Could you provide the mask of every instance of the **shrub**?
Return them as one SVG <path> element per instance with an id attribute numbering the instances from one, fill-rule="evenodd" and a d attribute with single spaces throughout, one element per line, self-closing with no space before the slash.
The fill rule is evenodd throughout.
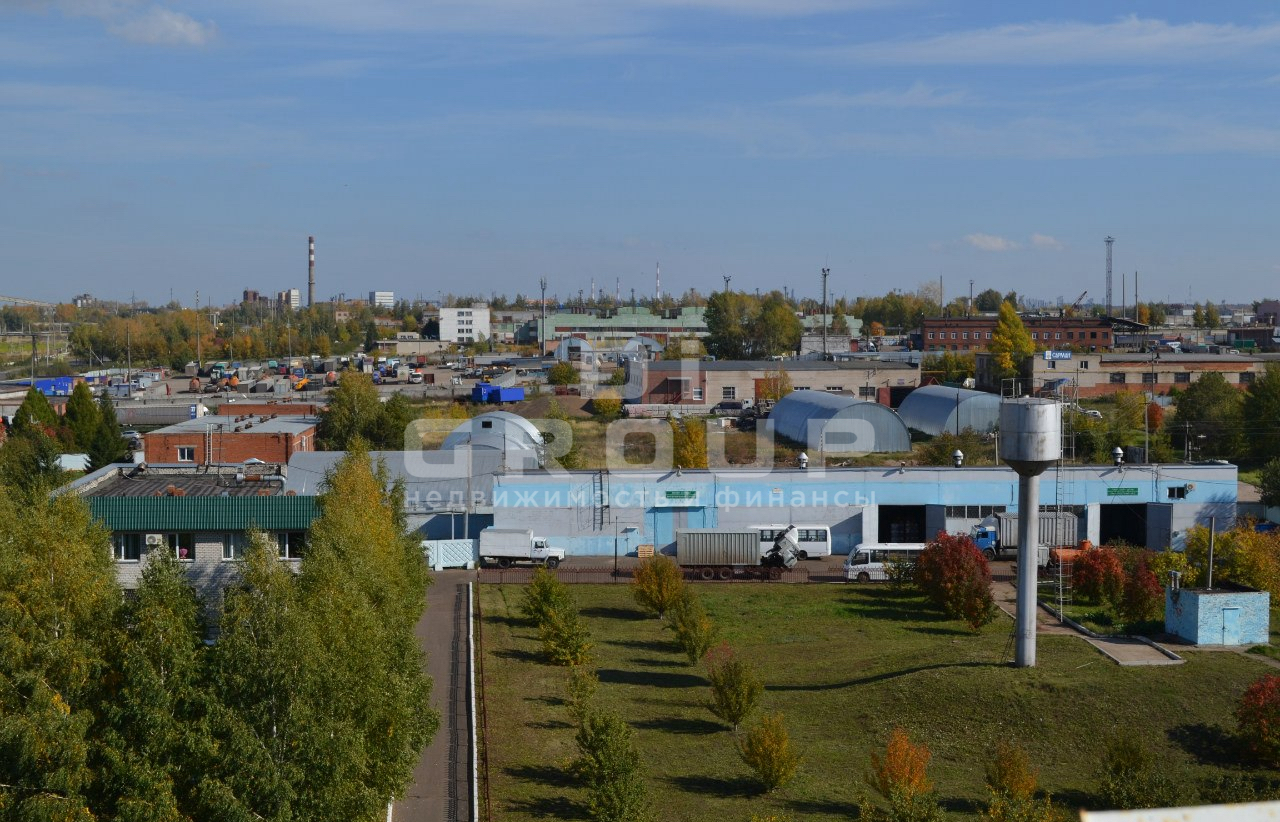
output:
<path id="1" fill-rule="evenodd" d="M 968 536 L 940 533 L 918 557 L 914 574 L 916 583 L 926 595 L 950 617 L 963 619 L 976 631 L 994 619 L 996 611 L 991 589 L 991 575 L 987 561 Z"/>
<path id="2" fill-rule="evenodd" d="M 1050 796 L 1037 800 L 1036 795 L 1038 772 L 1031 765 L 1026 751 L 1016 744 L 1002 741 L 997 746 L 994 759 L 986 767 L 986 779 L 991 795 L 987 810 L 981 816 L 987 822 L 1066 822 L 1066 813 L 1053 805 Z"/>
<path id="3" fill-rule="evenodd" d="M 641 776 L 641 763 L 633 741 L 633 731 L 617 714 L 609 711 L 589 711 L 581 720 L 576 736 L 579 755 L 572 768 L 584 780 L 588 794 L 588 804 L 592 818 L 601 822 L 639 822 L 648 818 L 649 799 L 646 787 Z"/>
<path id="4" fill-rule="evenodd" d="M 589 711 L 595 694 L 598 688 L 599 680 L 597 671 L 589 666 L 578 665 L 571 668 L 566 687 L 567 694 L 566 703 L 571 716 L 580 723 L 584 720 Z"/>
<path id="5" fill-rule="evenodd" d="M 1125 581 L 1119 610 L 1126 622 L 1133 623 L 1155 620 L 1163 615 L 1165 601 L 1164 590 L 1146 561 L 1141 559 Z"/>
<path id="6" fill-rule="evenodd" d="M 565 386 L 575 384 L 580 381 L 578 371 L 570 362 L 564 361 L 560 361 L 551 366 L 547 373 L 547 381 L 550 385 L 557 386 Z"/>
<path id="7" fill-rule="evenodd" d="M 1262 677 L 1250 685 L 1241 698 L 1236 713 L 1240 737 L 1254 755 L 1268 762 L 1280 761 L 1280 674 L 1271 674 Z"/>
<path id="8" fill-rule="evenodd" d="M 643 561 L 635 569 L 632 585 L 632 593 L 637 603 L 660 619 L 679 601 L 685 587 L 681 569 L 670 557 L 658 554 Z"/>
<path id="9" fill-rule="evenodd" d="M 792 745 L 781 714 L 763 716 L 759 723 L 748 731 L 737 743 L 739 753 L 744 762 L 752 769 L 766 791 L 771 792 L 783 786 L 793 778 L 799 767 L 800 759 Z"/>
<path id="10" fill-rule="evenodd" d="M 606 418 L 616 418 L 620 415 L 622 408 L 622 401 L 615 392 L 610 391 L 608 392 L 602 392 L 591 400 L 593 413 Z"/>
<path id="11" fill-rule="evenodd" d="M 1176 571 L 1181 575 L 1181 583 L 1183 587 L 1194 587 L 1199 581 L 1199 570 L 1190 565 L 1186 553 L 1175 551 L 1169 548 L 1158 551 L 1150 551 L 1147 559 L 1147 563 L 1160 585 L 1164 586 L 1170 583 L 1170 573 Z"/>
<path id="12" fill-rule="evenodd" d="M 1099 797 L 1105 808 L 1123 810 L 1139 808 L 1174 807 L 1182 802 L 1176 784 L 1160 769 L 1152 769 L 1152 755 L 1137 738 L 1122 734 L 1109 740 L 1101 763 Z"/>
<path id="13" fill-rule="evenodd" d="M 869 785 L 879 792 L 889 803 L 889 811 L 883 811 L 865 800 L 860 803 L 859 819 L 892 822 L 939 822 L 942 818 L 936 795 L 927 777 L 926 771 L 931 755 L 926 745 L 912 743 L 903 728 L 895 728 L 890 736 L 883 759 L 873 753 L 871 757 L 872 767 L 866 778 Z"/>
<path id="14" fill-rule="evenodd" d="M 521 613 L 539 627 L 549 618 L 550 614 L 574 607 L 572 597 L 566 585 L 558 579 L 555 573 L 539 565 L 535 570 L 530 584 L 525 588 L 523 598 L 519 607 Z"/>
<path id="15" fill-rule="evenodd" d="M 1121 561 L 1116 551 L 1108 547 L 1095 547 L 1080 554 L 1073 563 L 1072 576 L 1072 585 L 1074 590 L 1081 598 L 1094 603 L 1108 602 L 1114 604 L 1120 600 L 1124 583 L 1124 573 Z"/>
<path id="16" fill-rule="evenodd" d="M 588 664 L 592 658 L 590 652 L 592 645 L 590 633 L 582 621 L 575 606 L 571 606 L 562 610 L 551 611 L 539 626 L 539 634 L 545 656 L 552 664 L 564 666 L 579 666 Z"/>
<path id="17" fill-rule="evenodd" d="M 726 643 L 706 656 L 707 674 L 712 690 L 712 700 L 709 706 L 712 713 L 736 729 L 752 712 L 758 704 L 763 692 L 763 686 L 750 665 L 736 656 Z"/>
<path id="18" fill-rule="evenodd" d="M 686 655 L 691 666 L 704 658 L 714 644 L 718 633 L 715 624 L 707 614 L 695 592 L 686 586 L 670 613 L 669 628 L 674 632 L 677 643 Z"/>

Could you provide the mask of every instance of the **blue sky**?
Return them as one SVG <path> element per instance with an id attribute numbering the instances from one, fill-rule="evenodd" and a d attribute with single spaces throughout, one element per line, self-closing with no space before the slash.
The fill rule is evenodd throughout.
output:
<path id="1" fill-rule="evenodd" d="M 1138 271 L 1143 299 L 1244 301 L 1279 294 L 1280 14 L 1259 3 L 945 2 L 938 0 L 221 0 L 0 0 L 0 294 L 62 300 L 82 291 L 118 298 L 232 301 L 244 289 L 306 288 L 306 235 L 317 236 L 317 298 L 381 289 L 431 299 L 439 292 L 535 292 L 540 275 L 562 299 L 592 286 L 651 294 L 658 262 L 664 290 L 743 288 L 791 287 L 816 296 L 825 265 L 834 294 L 878 294 L 942 279 L 949 296 L 992 287 L 1047 298 L 1104 297 L 1105 235 L 1114 235 L 1115 303 L 1120 301 L 1121 275 Z"/>

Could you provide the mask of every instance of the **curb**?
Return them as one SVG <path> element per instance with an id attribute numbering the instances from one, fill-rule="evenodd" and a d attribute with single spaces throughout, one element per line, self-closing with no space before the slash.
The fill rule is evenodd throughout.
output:
<path id="1" fill-rule="evenodd" d="M 1109 636 L 1100 635 L 1069 618 L 1045 602 L 1039 602 L 1040 606 L 1066 624 L 1089 638 L 1103 641 L 1120 639 L 1137 641 L 1149 646 L 1171 660 L 1178 663 L 1185 663 L 1185 659 L 1144 636 L 1129 635 Z M 1098 650 L 1118 665 L 1124 664 L 1101 646 L 1095 645 Z M 1132 664 L 1128 667 L 1136 666 Z"/>

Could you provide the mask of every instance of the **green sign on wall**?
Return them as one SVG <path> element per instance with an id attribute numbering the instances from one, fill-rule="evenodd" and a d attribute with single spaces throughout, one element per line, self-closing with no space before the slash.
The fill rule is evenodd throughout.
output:
<path id="1" fill-rule="evenodd" d="M 1135 487 L 1116 487 L 1107 489 L 1107 495 L 1111 497 L 1122 496 L 1138 496 L 1138 489 Z"/>
<path id="2" fill-rule="evenodd" d="M 666 500 L 685 500 L 696 499 L 697 495 L 697 490 L 668 490 L 663 493 Z"/>

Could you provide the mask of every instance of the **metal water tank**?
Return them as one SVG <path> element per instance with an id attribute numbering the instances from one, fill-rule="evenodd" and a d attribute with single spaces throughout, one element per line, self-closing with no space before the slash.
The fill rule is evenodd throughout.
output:
<path id="1" fill-rule="evenodd" d="M 1033 398 L 1018 398 L 1003 401 L 1000 406 L 999 429 L 1001 459 L 1023 475 L 1038 475 L 1059 459 L 1061 452 L 1062 424 L 1060 404 L 1052 400 Z"/>

